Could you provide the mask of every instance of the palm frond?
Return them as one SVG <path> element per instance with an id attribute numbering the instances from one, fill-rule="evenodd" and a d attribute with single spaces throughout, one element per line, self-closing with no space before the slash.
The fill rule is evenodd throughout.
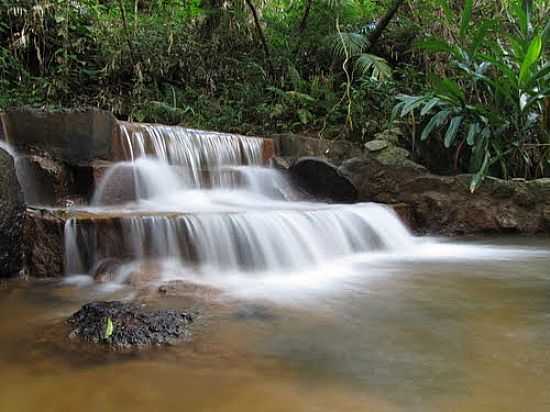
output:
<path id="1" fill-rule="evenodd" d="M 361 54 L 362 50 L 366 47 L 368 43 L 367 38 L 363 34 L 351 32 L 341 32 L 339 35 L 338 33 L 328 36 L 328 42 L 332 50 L 337 56 L 344 57 L 346 56 L 346 49 L 349 56 L 356 56 Z"/>
<path id="2" fill-rule="evenodd" d="M 370 78 L 374 80 L 382 81 L 390 79 L 392 76 L 392 70 L 387 61 L 380 57 L 372 54 L 364 53 L 358 57 L 356 64 L 358 68 L 362 71 L 363 75 L 370 75 Z"/>

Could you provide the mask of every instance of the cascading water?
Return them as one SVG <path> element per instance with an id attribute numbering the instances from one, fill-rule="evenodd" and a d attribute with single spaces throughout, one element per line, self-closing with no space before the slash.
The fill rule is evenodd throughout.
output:
<path id="1" fill-rule="evenodd" d="M 320 266 L 335 259 L 365 252 L 384 251 L 402 251 L 412 247 L 414 240 L 391 209 L 375 204 L 340 205 L 286 200 L 299 198 L 299 192 L 293 188 L 282 172 L 260 166 L 262 153 L 262 139 L 202 132 L 163 126 L 122 124 L 122 132 L 129 160 L 114 165 L 106 174 L 94 197 L 89 219 L 70 219 L 65 226 L 66 252 L 66 266 L 68 273 L 93 273 L 115 259 L 121 264 L 121 272 L 128 273 L 128 264 L 137 269 L 140 262 L 147 265 L 147 272 L 157 268 L 160 278 L 192 275 L 207 278 L 213 274 L 234 273 L 267 273 L 305 270 Z M 130 190 L 131 196 L 112 196 L 113 192 L 120 193 L 120 186 Z M 114 276 L 118 281 L 128 276 Z"/>
<path id="2" fill-rule="evenodd" d="M 261 139 L 243 136 L 201 131 L 187 128 L 147 124 L 121 123 L 122 149 L 125 158 L 130 161 L 134 161 L 144 157 L 151 157 L 171 165 L 178 165 L 185 169 L 187 184 L 195 187 L 216 186 L 226 186 L 232 183 L 231 176 L 223 171 L 224 166 L 245 165 L 259 165 L 261 161 L 262 146 L 263 142 Z"/>

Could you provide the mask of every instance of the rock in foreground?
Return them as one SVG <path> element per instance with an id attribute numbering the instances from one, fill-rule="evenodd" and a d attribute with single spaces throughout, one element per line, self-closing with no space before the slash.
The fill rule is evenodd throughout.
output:
<path id="1" fill-rule="evenodd" d="M 67 320 L 71 328 L 70 337 L 78 337 L 83 340 L 91 343 L 108 345 L 116 347 L 126 348 L 168 344 L 172 344 L 190 336 L 189 327 L 193 321 L 193 317 L 190 313 L 171 310 L 148 311 L 141 305 L 116 301 L 112 302 L 94 302 L 85 305 Z"/>

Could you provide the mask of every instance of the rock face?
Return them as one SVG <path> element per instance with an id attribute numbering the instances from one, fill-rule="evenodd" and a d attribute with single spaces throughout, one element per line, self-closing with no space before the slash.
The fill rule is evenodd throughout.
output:
<path id="1" fill-rule="evenodd" d="M 22 269 L 23 233 L 23 218 L 25 208 L 23 194 L 17 178 L 13 157 L 4 150 L 0 148 L 0 277 L 6 277 L 16 275 Z"/>
<path id="2" fill-rule="evenodd" d="M 350 180 L 339 172 L 337 167 L 327 161 L 312 157 L 304 157 L 299 159 L 290 167 L 289 172 L 292 179 L 298 187 L 308 193 L 317 200 L 338 202 L 341 203 L 351 203 L 357 200 L 357 192 Z"/>
<path id="3" fill-rule="evenodd" d="M 56 215 L 55 213 L 43 210 L 28 208 L 25 213 L 24 224 L 25 265 L 28 270 L 30 275 L 34 277 L 58 277 L 64 275 L 64 233 L 65 219 L 61 216 Z"/>
<path id="4" fill-rule="evenodd" d="M 17 158 L 17 168 L 18 175 L 24 194 L 26 203 L 32 205 L 41 205 L 54 206 L 58 205 L 61 200 L 68 197 L 75 192 L 74 186 L 74 177 L 71 169 L 64 164 L 54 160 L 46 156 L 28 155 L 24 155 Z"/>
<path id="5" fill-rule="evenodd" d="M 505 232 L 532 233 L 550 230 L 550 179 L 541 179 L 533 181 L 506 181 L 489 177 L 474 194 L 469 191 L 471 175 L 460 175 L 451 177 L 434 175 L 417 168 L 405 166 L 389 166 L 383 164 L 370 155 L 345 161 L 338 170 L 341 174 L 347 176 L 358 190 L 358 200 L 386 203 L 399 203 L 408 205 L 416 226 L 419 230 L 434 233 L 452 233 L 456 234 L 475 233 L 494 233 Z"/>
<path id="6" fill-rule="evenodd" d="M 81 309 L 70 317 L 67 321 L 71 328 L 69 338 L 77 337 L 87 342 L 122 348 L 126 348 L 168 344 L 173 344 L 190 336 L 189 327 L 193 321 L 193 317 L 190 313 L 171 310 L 149 311 L 140 305 L 115 301 L 113 302 L 95 302 L 84 305 Z"/>
<path id="7" fill-rule="evenodd" d="M 5 128 L 10 141 L 23 153 L 31 153 L 35 151 L 48 153 L 54 157 L 72 163 L 76 163 L 90 161 L 98 158 L 107 160 L 111 155 L 111 147 L 113 138 L 117 133 L 118 128 L 116 119 L 112 113 L 98 110 L 81 111 L 49 112 L 34 110 L 12 110 L 5 113 Z"/>
<path id="8" fill-rule="evenodd" d="M 338 163 L 347 158 L 361 155 L 362 149 L 359 145 L 343 140 L 337 140 L 321 139 L 291 134 L 282 134 L 273 136 L 278 146 L 276 151 L 279 155 L 296 157 L 307 156 L 311 156 L 322 157 L 328 159 L 332 162 Z"/>

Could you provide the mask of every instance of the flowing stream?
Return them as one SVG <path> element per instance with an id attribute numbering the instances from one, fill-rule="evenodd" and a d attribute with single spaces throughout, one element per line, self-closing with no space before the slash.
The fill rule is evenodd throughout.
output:
<path id="1" fill-rule="evenodd" d="M 550 406 L 550 239 L 518 237 L 450 240 L 413 236 L 390 208 L 376 204 L 336 205 L 304 201 L 283 173 L 261 166 L 262 140 L 158 126 L 124 124 L 121 136 L 127 158 L 108 170 L 90 205 L 81 209 L 85 216 L 68 220 L 65 227 L 66 279 L 46 281 L 19 280 L 0 284 L 0 411 L 227 411 L 416 411 L 420 412 L 461 411 L 478 412 L 547 411 Z M 138 300 L 152 307 L 196 309 L 201 315 L 190 344 L 133 353 L 113 353 L 66 342 L 63 321 L 84 303 L 97 300 Z"/>

